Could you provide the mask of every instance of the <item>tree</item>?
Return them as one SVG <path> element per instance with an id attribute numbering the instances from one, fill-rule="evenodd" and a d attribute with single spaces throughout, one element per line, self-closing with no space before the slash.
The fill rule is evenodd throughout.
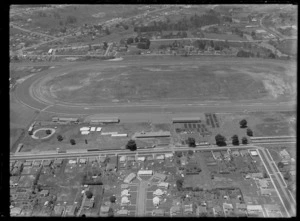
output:
<path id="1" fill-rule="evenodd" d="M 137 148 L 136 142 L 133 140 L 129 140 L 127 144 L 126 145 L 126 149 L 130 149 L 131 151 L 135 151 Z"/>
<path id="2" fill-rule="evenodd" d="M 115 203 L 116 199 L 116 198 L 113 194 L 110 198 L 110 202 L 113 203 Z"/>
<path id="3" fill-rule="evenodd" d="M 183 180 L 181 179 L 177 180 L 176 179 L 176 183 L 177 189 L 178 191 L 182 191 L 183 190 L 182 185 L 183 187 Z"/>
<path id="4" fill-rule="evenodd" d="M 192 150 L 189 150 L 188 153 L 191 157 L 194 153 Z"/>
<path id="5" fill-rule="evenodd" d="M 219 134 L 218 133 L 215 137 L 216 143 L 216 145 L 221 146 L 226 146 L 226 138 L 223 136 Z"/>
<path id="6" fill-rule="evenodd" d="M 285 180 L 289 180 L 291 177 L 289 171 L 285 172 L 284 176 L 283 176 Z"/>
<path id="7" fill-rule="evenodd" d="M 232 144 L 235 145 L 239 145 L 239 140 L 237 135 L 233 135 L 232 138 Z"/>
<path id="8" fill-rule="evenodd" d="M 132 38 L 128 38 L 127 40 L 127 44 L 131 44 L 134 43 L 134 39 Z"/>
<path id="9" fill-rule="evenodd" d="M 75 145 L 76 143 L 74 139 L 70 139 L 70 141 L 71 145 Z"/>
<path id="10" fill-rule="evenodd" d="M 50 131 L 49 129 L 45 131 L 47 135 L 51 134 L 51 129 Z"/>
<path id="11" fill-rule="evenodd" d="M 247 135 L 249 136 L 253 136 L 253 131 L 249 128 L 247 128 Z"/>
<path id="12" fill-rule="evenodd" d="M 62 140 L 63 142 L 63 138 L 62 135 L 58 135 L 57 138 L 57 140 L 61 142 Z"/>
<path id="13" fill-rule="evenodd" d="M 242 140 L 242 144 L 248 144 L 248 140 L 247 137 L 243 137 Z"/>
<path id="14" fill-rule="evenodd" d="M 240 121 L 240 128 L 246 128 L 247 126 L 247 121 L 244 119 Z"/>
<path id="15" fill-rule="evenodd" d="M 284 166 L 285 165 L 281 162 L 280 162 L 277 164 L 278 168 L 283 168 Z"/>
<path id="16" fill-rule="evenodd" d="M 191 147 L 196 147 L 195 139 L 193 137 L 189 137 L 187 140 L 188 146 Z"/>
<path id="17" fill-rule="evenodd" d="M 263 178 L 268 178 L 268 174 L 265 172 L 263 172 Z"/>
<path id="18" fill-rule="evenodd" d="M 93 196 L 92 192 L 88 190 L 85 192 L 86 197 L 89 199 L 91 199 Z"/>
<path id="19" fill-rule="evenodd" d="M 180 158 L 181 156 L 182 158 L 182 152 L 176 152 L 176 156 Z"/>
<path id="20" fill-rule="evenodd" d="M 107 26 L 105 30 L 106 35 L 110 35 L 110 32 Z"/>

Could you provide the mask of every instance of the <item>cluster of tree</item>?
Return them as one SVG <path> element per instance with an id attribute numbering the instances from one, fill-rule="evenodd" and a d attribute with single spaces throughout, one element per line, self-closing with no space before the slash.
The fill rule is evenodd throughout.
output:
<path id="1" fill-rule="evenodd" d="M 77 22 L 77 18 L 75 16 L 71 15 L 70 15 L 68 16 L 67 17 L 65 23 L 66 24 L 75 24 Z"/>
<path id="2" fill-rule="evenodd" d="M 178 192 L 179 191 L 183 191 L 183 179 L 178 179 L 180 180 L 176 180 L 176 184 Z"/>
<path id="3" fill-rule="evenodd" d="M 188 146 L 191 147 L 196 147 L 196 143 L 195 138 L 191 137 L 190 136 L 187 140 Z"/>
<path id="4" fill-rule="evenodd" d="M 74 139 L 70 139 L 70 144 L 72 145 L 76 145 L 76 141 Z"/>
<path id="5" fill-rule="evenodd" d="M 171 22 L 169 18 L 166 19 L 168 20 L 164 22 L 160 21 L 158 22 L 154 21 L 153 25 L 145 26 L 135 26 L 134 28 L 134 32 L 153 32 L 158 31 L 156 32 L 169 31 L 177 30 L 182 31 L 186 31 L 190 28 L 197 28 L 208 25 L 216 24 L 220 24 L 220 18 L 218 14 L 216 13 L 209 13 L 199 16 L 196 14 L 192 16 L 191 16 L 189 20 L 185 17 L 182 18 L 175 22 Z"/>
<path id="6" fill-rule="evenodd" d="M 150 43 L 150 40 L 147 38 L 140 38 L 139 42 L 138 40 L 137 48 L 142 49 L 149 49 L 151 41 Z"/>
<path id="7" fill-rule="evenodd" d="M 204 14 L 200 16 L 199 16 L 196 14 L 190 17 L 190 20 L 191 24 L 190 28 L 196 28 L 209 25 L 216 24 L 220 24 L 221 21 L 219 16 L 218 14 L 211 11 L 210 13 Z"/>
<path id="8" fill-rule="evenodd" d="M 245 51 L 244 50 L 240 50 L 237 54 L 237 57 L 254 57 L 254 53 Z"/>
<path id="9" fill-rule="evenodd" d="M 185 38 L 187 37 L 187 33 L 184 31 L 178 31 L 180 32 L 176 32 L 178 33 L 176 34 L 172 32 L 168 34 L 163 35 L 162 38 Z"/>
<path id="10" fill-rule="evenodd" d="M 227 145 L 226 142 L 226 138 L 223 136 L 219 134 L 218 133 L 215 137 L 217 147 L 218 146 L 226 146 Z"/>
<path id="11" fill-rule="evenodd" d="M 237 135 L 233 135 L 232 138 L 232 144 L 236 146 L 239 145 L 239 140 Z"/>
<path id="12" fill-rule="evenodd" d="M 247 121 L 244 119 L 243 119 L 238 123 L 240 124 L 240 128 L 246 128 L 247 126 Z"/>
<path id="13" fill-rule="evenodd" d="M 127 144 L 126 145 L 126 149 L 128 149 L 132 151 L 133 151 L 137 150 L 137 146 L 135 141 L 133 140 L 129 140 Z"/>
<path id="14" fill-rule="evenodd" d="M 62 135 L 57 135 L 57 139 L 59 142 L 63 141 L 63 139 Z"/>
<path id="15" fill-rule="evenodd" d="M 48 135 L 50 135 L 51 134 L 51 130 L 48 129 L 44 132 Z"/>

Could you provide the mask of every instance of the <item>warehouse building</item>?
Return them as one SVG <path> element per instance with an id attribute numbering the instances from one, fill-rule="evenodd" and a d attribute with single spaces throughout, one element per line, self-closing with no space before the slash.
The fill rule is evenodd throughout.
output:
<path id="1" fill-rule="evenodd" d="M 201 118 L 199 117 L 180 117 L 176 118 L 172 118 L 172 122 L 175 123 L 197 123 L 201 122 Z"/>
<path id="2" fill-rule="evenodd" d="M 171 135 L 172 134 L 168 131 L 162 131 L 160 132 L 136 132 L 133 136 L 133 137 L 138 138 L 149 138 L 164 137 L 170 137 Z"/>
<path id="3" fill-rule="evenodd" d="M 94 125 L 106 123 L 119 123 L 120 121 L 121 120 L 117 117 L 110 117 L 102 118 L 98 118 L 94 117 L 96 118 L 90 118 L 89 121 L 90 124 L 94 124 Z"/>

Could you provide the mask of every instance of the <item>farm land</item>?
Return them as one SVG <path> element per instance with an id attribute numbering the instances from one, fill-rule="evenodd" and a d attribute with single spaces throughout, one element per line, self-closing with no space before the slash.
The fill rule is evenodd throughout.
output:
<path id="1" fill-rule="evenodd" d="M 251 155 L 248 150 L 237 150 L 230 152 L 226 150 L 218 151 L 191 151 L 176 151 L 170 154 L 143 154 L 138 157 L 146 157 L 142 161 L 133 155 L 119 156 L 110 155 L 97 157 L 56 160 L 50 160 L 11 162 L 11 168 L 17 168 L 22 164 L 21 169 L 11 175 L 11 189 L 12 205 L 22 208 L 22 215 L 37 216 L 80 216 L 84 214 L 91 217 L 98 216 L 118 216 L 118 211 L 126 209 L 129 216 L 138 216 L 142 207 L 145 216 L 157 215 L 155 211 L 161 210 L 158 216 L 244 216 L 254 216 L 246 209 L 239 209 L 237 204 L 248 205 L 261 205 L 261 211 L 257 216 L 269 216 L 268 207 L 272 205 L 278 209 L 277 216 L 285 215 L 279 199 L 259 157 Z M 124 180 L 131 173 L 136 173 L 140 170 L 152 170 L 155 175 L 139 175 L 125 185 Z M 157 206 L 153 204 L 153 199 L 159 188 L 163 192 L 159 194 L 160 202 Z M 263 195 L 259 187 L 266 182 L 269 195 Z M 127 190 L 128 203 L 122 203 L 124 190 Z M 168 188 L 161 187 L 161 182 L 168 183 Z M 228 203 L 232 207 L 228 212 L 225 208 Z M 141 202 L 140 195 L 145 193 L 145 197 Z M 112 196 L 116 197 L 116 201 L 111 201 Z M 199 213 L 199 207 L 203 207 Z M 30 200 L 24 202 L 25 198 Z M 72 213 L 69 208 L 73 208 Z"/>

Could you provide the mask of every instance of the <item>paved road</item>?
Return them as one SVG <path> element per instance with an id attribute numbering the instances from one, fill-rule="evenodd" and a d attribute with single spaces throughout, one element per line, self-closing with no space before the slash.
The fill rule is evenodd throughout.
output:
<path id="1" fill-rule="evenodd" d="M 253 62 L 252 60 L 242 59 L 235 58 L 235 59 L 225 57 L 213 59 L 205 57 L 194 57 L 183 61 L 182 58 L 154 58 L 150 60 L 143 58 L 131 59 L 115 62 L 107 61 L 103 61 L 95 63 L 95 61 L 87 62 L 80 62 L 62 66 L 58 69 L 50 69 L 35 75 L 29 78 L 17 86 L 15 93 L 17 100 L 24 105 L 33 109 L 50 113 L 72 115 L 89 115 L 99 113 L 106 115 L 116 114 L 121 117 L 129 116 L 136 113 L 141 113 L 145 118 L 145 114 L 159 114 L 171 116 L 178 113 L 188 113 L 190 114 L 202 112 L 214 112 L 219 113 L 249 111 L 279 111 L 296 110 L 296 103 L 266 101 L 262 102 L 255 100 L 252 101 L 248 100 L 236 102 L 224 101 L 213 102 L 213 101 L 200 102 L 193 99 L 187 100 L 182 100 L 167 99 L 161 102 L 151 101 L 145 101 L 138 103 L 124 103 L 120 104 L 116 103 L 90 104 L 77 104 L 65 103 L 56 101 L 42 100 L 39 91 L 39 87 L 33 87 L 32 84 L 38 84 L 46 75 L 68 72 L 72 69 L 79 69 L 90 66 L 102 68 L 105 67 L 111 67 L 135 65 L 194 65 L 199 62 L 200 64 L 213 65 L 216 61 L 221 62 L 226 62 L 242 64 L 243 63 L 248 64 Z M 271 63 L 275 61 L 267 60 Z"/>
<path id="2" fill-rule="evenodd" d="M 140 181 L 139 186 L 137 198 L 137 211 L 136 215 L 139 217 L 143 217 L 145 214 L 145 202 L 147 198 L 146 194 L 146 190 L 148 185 L 148 181 Z"/>
<path id="3" fill-rule="evenodd" d="M 262 147 L 259 151 L 261 157 L 266 165 L 267 171 L 269 175 L 272 180 L 274 185 L 278 192 L 284 207 L 285 207 L 286 211 L 286 214 L 289 216 L 296 216 L 296 205 L 290 195 L 287 188 L 286 188 L 284 183 L 282 181 L 273 165 L 271 160 L 268 156 L 265 149 L 263 148 Z"/>
<path id="4" fill-rule="evenodd" d="M 222 39 L 208 38 L 174 38 L 172 39 L 153 39 L 149 40 L 152 42 L 167 41 L 173 41 L 178 40 L 176 41 L 187 40 L 207 40 L 220 41 L 224 41 L 225 43 L 226 39 Z M 239 43 L 247 42 L 247 43 L 251 42 L 255 43 L 262 42 L 267 42 L 271 39 L 266 39 L 268 40 L 250 40 L 252 41 L 248 40 L 226 40 L 229 42 L 241 42 Z"/>

